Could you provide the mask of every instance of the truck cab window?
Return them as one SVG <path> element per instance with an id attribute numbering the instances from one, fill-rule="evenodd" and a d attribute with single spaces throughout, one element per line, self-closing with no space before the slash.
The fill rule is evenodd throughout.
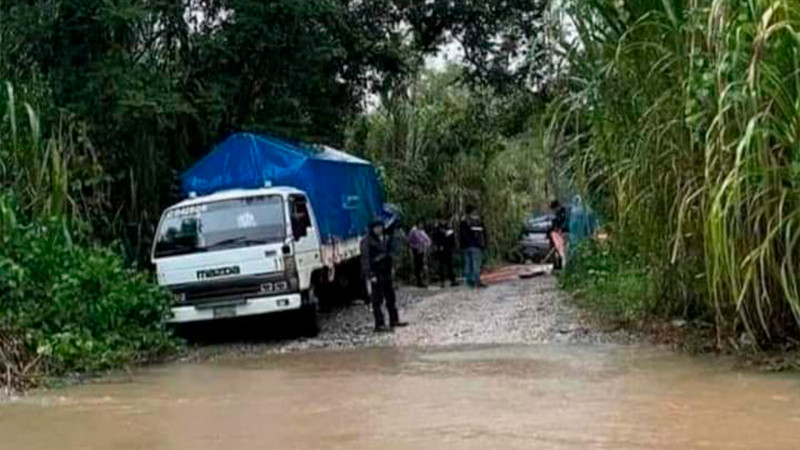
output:
<path id="1" fill-rule="evenodd" d="M 308 230 L 311 226 L 311 221 L 305 197 L 299 196 L 292 196 L 290 199 L 291 210 L 290 211 L 292 232 L 295 240 L 298 240 L 308 235 Z"/>
<path id="2" fill-rule="evenodd" d="M 155 258 L 214 251 L 227 250 L 255 245 L 260 245 L 281 242 L 286 238 L 285 207 L 281 196 L 267 195 L 211 202 L 170 209 L 165 213 L 156 236 L 154 254 Z"/>

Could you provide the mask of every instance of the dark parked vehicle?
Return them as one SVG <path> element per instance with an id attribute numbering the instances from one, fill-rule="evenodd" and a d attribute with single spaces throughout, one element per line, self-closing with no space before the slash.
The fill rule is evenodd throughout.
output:
<path id="1" fill-rule="evenodd" d="M 543 262 L 551 253 L 553 246 L 548 234 L 552 227 L 555 215 L 549 214 L 533 215 L 524 221 L 523 228 L 520 239 L 514 249 L 508 255 L 509 262 L 522 263 L 529 261 L 537 263 Z"/>

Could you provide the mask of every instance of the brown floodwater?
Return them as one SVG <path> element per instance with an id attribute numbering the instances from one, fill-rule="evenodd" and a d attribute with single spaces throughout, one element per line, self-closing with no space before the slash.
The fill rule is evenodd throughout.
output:
<path id="1" fill-rule="evenodd" d="M 477 347 L 415 350 L 390 348 L 290 354 L 226 360 L 200 364 L 176 364 L 144 370 L 126 378 L 42 392 L 0 405 L 0 449 L 28 450 L 81 449 L 425 449 L 800 449 L 800 381 L 793 375 L 763 374 L 733 369 L 729 362 L 684 356 L 652 348 L 604 346 L 539 346 L 525 347 Z"/>

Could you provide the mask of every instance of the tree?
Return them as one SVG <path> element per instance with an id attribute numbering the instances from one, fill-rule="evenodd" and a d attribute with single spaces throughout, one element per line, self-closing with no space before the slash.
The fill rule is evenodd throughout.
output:
<path id="1" fill-rule="evenodd" d="M 137 239 L 150 233 L 141 223 L 152 224 L 169 199 L 170 171 L 183 169 L 229 132 L 247 129 L 335 145 L 342 144 L 346 124 L 362 109 L 366 99 L 377 92 L 393 90 L 415 76 L 423 59 L 449 37 L 460 40 L 469 59 L 464 79 L 499 87 L 517 85 L 529 77 L 529 57 L 521 53 L 536 36 L 542 2 L 537 0 L 450 2 L 441 1 L 379 0 L 33 0 L 0 3 L 3 20 L 0 76 L 12 80 L 26 95 L 42 114 L 44 131 L 55 127 L 61 110 L 86 124 L 86 137 L 113 181 L 111 217 L 121 217 L 96 229 L 104 240 L 119 236 L 122 222 L 138 228 Z"/>
<path id="2" fill-rule="evenodd" d="M 348 148 L 354 151 L 363 150 L 363 154 L 379 165 L 389 201 L 399 204 L 408 223 L 425 223 L 433 219 L 456 220 L 469 203 L 479 205 L 490 230 L 491 250 L 494 256 L 503 256 L 517 240 L 523 216 L 532 212 L 544 203 L 547 190 L 545 172 L 549 166 L 537 134 L 528 131 L 537 127 L 544 104 L 537 105 L 537 95 L 523 89 L 503 96 L 488 88 L 473 90 L 464 82 L 461 68 L 451 67 L 443 73 L 425 72 L 404 86 L 397 95 L 388 96 L 376 111 L 359 117 L 349 129 Z"/>

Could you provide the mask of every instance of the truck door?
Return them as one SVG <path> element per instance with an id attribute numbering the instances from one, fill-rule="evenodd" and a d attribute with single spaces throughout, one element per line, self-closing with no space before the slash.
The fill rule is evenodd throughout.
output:
<path id="1" fill-rule="evenodd" d="M 290 195 L 289 200 L 290 216 L 296 263 L 297 268 L 300 279 L 300 285 L 301 289 L 307 288 L 310 282 L 311 273 L 318 268 L 322 266 L 322 256 L 320 252 L 320 245 L 317 231 L 315 221 L 310 210 L 306 197 L 301 195 Z"/>

